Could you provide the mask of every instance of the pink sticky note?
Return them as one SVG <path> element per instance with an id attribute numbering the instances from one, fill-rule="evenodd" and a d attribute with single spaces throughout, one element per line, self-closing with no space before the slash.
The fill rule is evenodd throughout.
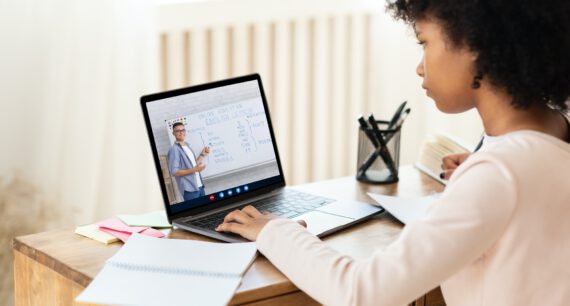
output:
<path id="1" fill-rule="evenodd" d="M 144 235 L 150 236 L 158 238 L 161 238 L 165 236 L 165 234 L 160 231 L 150 227 L 140 232 L 140 233 Z"/>
<path id="2" fill-rule="evenodd" d="M 123 232 L 110 229 L 106 228 L 99 228 L 100 230 L 109 234 L 120 239 L 121 241 L 126 242 L 128 239 L 132 234 L 130 233 Z"/>
<path id="3" fill-rule="evenodd" d="M 133 232 L 139 233 L 143 231 L 149 227 L 139 227 L 129 226 L 116 217 L 113 217 L 96 223 L 100 228 L 104 228 L 127 233 L 135 233 Z"/>
<path id="4" fill-rule="evenodd" d="M 166 236 L 161 232 L 155 229 L 148 227 L 139 227 L 129 226 L 124 223 L 119 219 L 114 217 L 96 223 L 99 227 L 99 229 L 114 236 L 118 238 L 124 242 L 126 242 L 130 236 L 134 233 L 138 233 L 149 236 L 160 238 Z"/>

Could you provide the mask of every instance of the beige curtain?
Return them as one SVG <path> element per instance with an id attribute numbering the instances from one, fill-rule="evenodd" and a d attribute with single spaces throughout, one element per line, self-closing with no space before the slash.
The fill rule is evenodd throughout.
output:
<path id="1" fill-rule="evenodd" d="M 138 100 L 141 95 L 157 90 L 157 48 L 153 4 L 145 0 L 15 0 L 0 2 L 0 89 L 0 238 L 0 269 L 2 273 L 0 285 L 0 300 L 12 305 L 11 237 L 45 230 L 51 228 L 71 228 L 79 224 L 89 223 L 120 212 L 143 212 L 161 208 L 162 202 Z"/>

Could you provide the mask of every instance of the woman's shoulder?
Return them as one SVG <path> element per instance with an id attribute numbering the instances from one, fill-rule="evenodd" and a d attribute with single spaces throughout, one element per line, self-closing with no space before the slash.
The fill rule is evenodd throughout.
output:
<path id="1" fill-rule="evenodd" d="M 530 130 L 522 130 L 508 133 L 504 135 L 492 137 L 488 136 L 485 137 L 484 144 L 481 150 L 481 153 L 498 154 L 506 154 L 512 157 L 514 155 L 520 155 L 526 153 L 533 155 L 538 153 L 547 154 L 557 153 L 570 155 L 570 143 L 548 134 Z"/>
<path id="2" fill-rule="evenodd" d="M 543 133 L 532 131 L 518 131 L 495 137 L 486 137 L 482 148 L 467 159 L 462 166 L 459 172 L 467 172 L 470 168 L 475 167 L 481 164 L 492 164 L 495 171 L 499 171 L 514 181 L 525 180 L 525 177 L 533 176 L 538 176 L 544 179 L 553 178 L 562 173 L 570 173 L 570 144 L 552 136 Z"/>

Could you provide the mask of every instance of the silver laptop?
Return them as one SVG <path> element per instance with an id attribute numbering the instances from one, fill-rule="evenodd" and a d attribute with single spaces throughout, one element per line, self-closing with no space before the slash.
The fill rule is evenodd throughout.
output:
<path id="1" fill-rule="evenodd" d="M 306 220 L 310 232 L 321 237 L 347 227 L 382 211 L 382 209 L 365 203 L 334 199 L 301 192 L 286 187 L 285 181 L 265 96 L 259 74 L 256 74 L 144 96 L 140 99 L 169 222 L 178 228 L 228 242 L 246 241 L 238 235 L 215 232 L 215 227 L 222 222 L 224 216 L 231 211 L 251 204 L 261 211 L 268 211 L 286 218 Z"/>

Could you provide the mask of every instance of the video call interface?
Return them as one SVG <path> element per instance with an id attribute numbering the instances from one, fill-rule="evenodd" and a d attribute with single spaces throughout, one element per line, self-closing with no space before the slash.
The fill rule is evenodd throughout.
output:
<path id="1" fill-rule="evenodd" d="M 244 194 L 280 181 L 279 167 L 276 158 L 267 118 L 258 82 L 254 80 L 154 101 L 147 104 L 149 116 L 162 170 L 162 178 L 166 187 L 171 211 L 175 212 L 214 203 Z"/>

